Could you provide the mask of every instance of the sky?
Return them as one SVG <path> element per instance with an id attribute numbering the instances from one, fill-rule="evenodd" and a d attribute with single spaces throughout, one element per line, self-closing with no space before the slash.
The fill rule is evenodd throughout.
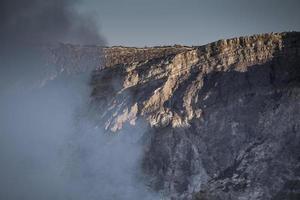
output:
<path id="1" fill-rule="evenodd" d="M 269 32 L 300 31 L 300 0 L 88 0 L 79 6 L 79 10 L 84 12 L 93 13 L 101 32 L 104 36 L 108 45 L 143 46 L 168 45 L 178 44 L 187 45 L 202 45 L 220 39 Z"/>

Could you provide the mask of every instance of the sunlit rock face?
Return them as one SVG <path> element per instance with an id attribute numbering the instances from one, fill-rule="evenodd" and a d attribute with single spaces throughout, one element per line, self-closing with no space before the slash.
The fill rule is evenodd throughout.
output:
<path id="1" fill-rule="evenodd" d="M 77 56 L 71 58 L 78 63 L 87 51 L 93 59 L 97 59 L 98 51 L 104 52 L 103 62 L 95 65 L 96 69 L 92 75 L 91 85 L 93 90 L 91 97 L 92 111 L 97 117 L 99 126 L 111 133 L 117 133 L 124 128 L 133 127 L 142 122 L 149 128 L 145 132 L 145 144 L 142 168 L 149 186 L 154 190 L 163 193 L 168 199 L 196 199 L 200 200 L 229 199 L 264 199 L 300 199 L 300 51 L 300 32 L 265 34 L 222 40 L 202 46 L 189 47 L 179 46 L 144 48 L 110 47 L 112 48 L 88 47 L 84 51 L 71 46 L 69 50 L 77 52 Z M 64 62 L 63 58 L 58 62 Z"/>

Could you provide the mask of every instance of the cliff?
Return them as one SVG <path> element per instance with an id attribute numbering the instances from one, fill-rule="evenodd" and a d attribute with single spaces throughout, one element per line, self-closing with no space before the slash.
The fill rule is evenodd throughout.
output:
<path id="1" fill-rule="evenodd" d="M 163 192 L 169 199 L 196 199 L 200 200 L 231 199 L 300 199 L 300 54 L 300 32 L 263 34 L 222 40 L 202 46 L 188 47 L 181 46 L 141 48 L 111 47 L 113 48 L 67 46 L 58 47 L 72 53 L 60 55 L 72 55 L 64 58 L 60 57 L 56 62 L 66 66 L 65 61 L 75 66 L 83 60 L 103 60 L 95 63 L 91 82 L 92 92 L 92 111 L 97 117 L 97 123 L 108 132 L 117 133 L 125 129 L 134 130 L 141 123 L 146 126 L 142 167 L 148 183 L 153 190 Z"/>

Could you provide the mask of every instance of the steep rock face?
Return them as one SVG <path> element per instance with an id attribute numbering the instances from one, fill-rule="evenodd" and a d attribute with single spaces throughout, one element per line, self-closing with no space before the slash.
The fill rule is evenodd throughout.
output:
<path id="1" fill-rule="evenodd" d="M 226 72 L 232 70 L 239 72 L 247 71 L 247 68 L 253 64 L 265 63 L 274 58 L 276 52 L 282 49 L 282 35 L 270 34 L 272 35 L 259 35 L 251 37 L 238 38 L 229 40 L 222 40 L 205 46 L 186 49 L 182 52 L 154 58 L 143 60 L 139 62 L 125 63 L 118 64 L 104 70 L 97 70 L 93 77 L 94 91 L 93 96 L 99 100 L 105 94 L 105 90 L 109 90 L 114 99 L 120 101 L 124 100 L 123 94 L 130 93 L 130 97 L 134 99 L 129 102 L 135 102 L 139 108 L 139 114 L 146 117 L 152 126 L 166 126 L 170 124 L 173 128 L 189 126 L 189 120 L 200 117 L 203 110 L 194 104 L 198 101 L 198 94 L 203 85 L 204 75 L 214 72 Z M 120 115 L 116 114 L 115 117 L 108 121 L 108 128 L 114 131 L 120 129 L 125 121 L 120 119 Z M 118 106 L 122 104 L 122 102 L 114 104 Z M 129 104 L 125 103 L 123 105 L 127 108 Z M 108 85 L 113 86 L 113 88 L 105 87 Z M 117 107 L 118 110 L 125 111 Z M 114 93 L 118 93 L 116 97 Z"/>
<path id="2" fill-rule="evenodd" d="M 201 47 L 172 47 L 141 49 L 119 47 L 105 50 L 106 63 L 94 71 L 91 84 L 93 88 L 92 96 L 93 110 L 106 131 L 116 132 L 125 127 L 134 126 L 142 121 L 150 127 L 145 131 L 145 150 L 142 166 L 152 188 L 163 193 L 170 199 L 280 199 L 298 199 L 300 195 L 300 85 L 300 33 L 265 34 L 222 40 Z"/>

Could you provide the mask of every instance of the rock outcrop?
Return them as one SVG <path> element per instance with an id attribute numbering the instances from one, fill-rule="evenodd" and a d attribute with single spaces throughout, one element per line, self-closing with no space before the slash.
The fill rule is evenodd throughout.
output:
<path id="1" fill-rule="evenodd" d="M 229 199 L 254 200 L 300 199 L 300 32 L 265 34 L 222 40 L 207 45 L 192 47 L 175 46 L 171 47 L 137 48 L 114 47 L 110 48 L 88 47 L 72 59 L 80 63 L 80 58 L 88 52 L 94 59 L 104 52 L 104 62 L 94 71 L 91 82 L 93 111 L 97 117 L 98 122 L 106 131 L 116 133 L 124 128 L 134 127 L 141 123 L 146 123 L 148 128 L 145 132 L 145 146 L 142 167 L 151 188 L 162 193 L 170 199 L 224 200 Z M 72 47 L 71 51 L 79 51 Z M 63 58 L 59 62 L 64 63 Z"/>

